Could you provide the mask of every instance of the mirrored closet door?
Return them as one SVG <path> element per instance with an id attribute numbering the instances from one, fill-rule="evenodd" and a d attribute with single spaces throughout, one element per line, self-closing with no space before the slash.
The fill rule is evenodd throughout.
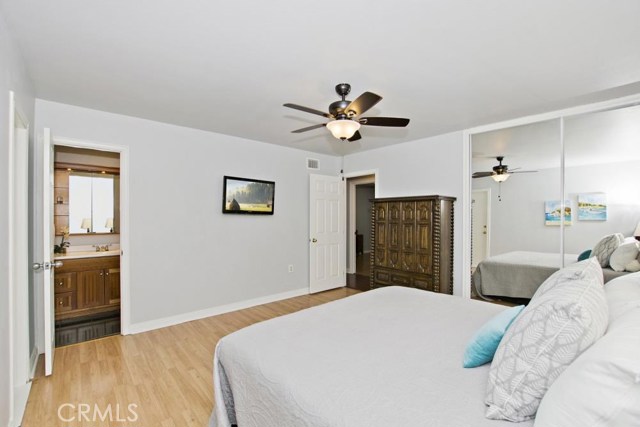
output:
<path id="1" fill-rule="evenodd" d="M 640 192 L 636 189 L 640 178 L 640 106 L 633 105 L 585 114 L 580 114 L 472 135 L 472 193 L 471 197 L 472 235 L 472 292 L 486 297 L 528 299 L 548 276 L 558 269 L 589 256 L 589 252 L 606 236 L 618 234 L 621 243 L 633 243 L 640 227 Z M 624 273 L 624 265 L 616 268 L 604 263 L 605 281 Z"/>

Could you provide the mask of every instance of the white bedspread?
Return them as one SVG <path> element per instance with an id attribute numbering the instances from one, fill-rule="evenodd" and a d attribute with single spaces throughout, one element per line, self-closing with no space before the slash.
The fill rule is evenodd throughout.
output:
<path id="1" fill-rule="evenodd" d="M 223 338 L 216 348 L 214 367 L 215 406 L 210 425 L 216 427 L 229 427 L 232 423 L 242 427 L 339 427 L 393 427 L 503 427 L 514 423 L 489 420 L 484 417 L 484 398 L 489 365 L 473 369 L 462 369 L 462 356 L 467 341 L 483 323 L 505 308 L 493 304 L 408 288 L 388 287 L 360 294 L 320 306 L 253 325 Z M 517 427 L 532 426 L 533 422 L 522 422 Z"/>

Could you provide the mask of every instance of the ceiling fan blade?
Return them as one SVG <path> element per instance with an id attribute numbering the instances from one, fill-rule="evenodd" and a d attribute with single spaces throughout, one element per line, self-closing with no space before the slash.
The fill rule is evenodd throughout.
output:
<path id="1" fill-rule="evenodd" d="M 332 114 L 327 113 L 314 109 L 298 105 L 297 104 L 285 103 L 283 106 L 294 109 L 313 114 L 319 115 L 328 118 L 333 118 Z"/>
<path id="2" fill-rule="evenodd" d="M 526 173 L 535 173 L 539 171 L 535 170 L 521 170 L 515 171 L 509 170 L 508 172 L 509 174 Z"/>
<path id="3" fill-rule="evenodd" d="M 411 119 L 404 118 L 382 117 L 368 117 L 366 118 L 362 118 L 358 120 L 362 125 L 376 126 L 397 127 L 404 127 L 408 125 Z"/>
<path id="4" fill-rule="evenodd" d="M 360 140 L 362 137 L 359 131 L 356 131 L 352 137 L 347 140 L 350 141 L 350 142 Z"/>
<path id="5" fill-rule="evenodd" d="M 494 175 L 494 172 L 475 172 L 477 173 L 473 173 L 472 178 L 479 178 L 488 177 Z"/>
<path id="6" fill-rule="evenodd" d="M 376 94 L 369 92 L 365 92 L 362 94 L 348 105 L 344 110 L 345 114 L 358 116 L 362 114 L 371 108 L 379 102 L 383 98 Z"/>
<path id="7" fill-rule="evenodd" d="M 300 133 L 323 127 L 327 126 L 325 125 L 327 124 L 319 124 L 315 125 L 299 129 L 292 131 L 292 133 Z"/>

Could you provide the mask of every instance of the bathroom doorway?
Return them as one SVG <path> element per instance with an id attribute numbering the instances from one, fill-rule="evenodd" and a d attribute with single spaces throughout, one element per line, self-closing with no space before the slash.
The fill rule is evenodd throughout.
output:
<path id="1" fill-rule="evenodd" d="M 58 145 L 54 145 L 54 179 L 53 212 L 55 235 L 53 251 L 55 261 L 63 263 L 54 269 L 55 346 L 59 347 L 121 333 L 120 274 L 120 153 Z"/>
<path id="2" fill-rule="evenodd" d="M 371 254 L 373 250 L 373 242 L 371 241 L 372 201 L 375 197 L 375 174 L 370 174 L 347 178 L 348 216 L 347 226 L 348 230 L 347 252 L 348 256 L 347 265 L 347 286 L 364 291 L 370 289 Z"/>

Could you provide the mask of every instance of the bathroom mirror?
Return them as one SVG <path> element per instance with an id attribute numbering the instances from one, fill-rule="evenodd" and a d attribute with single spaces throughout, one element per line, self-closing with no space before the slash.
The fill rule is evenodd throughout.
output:
<path id="1" fill-rule="evenodd" d="M 118 233 L 117 208 L 117 191 L 119 183 L 118 175 L 105 173 L 77 172 L 69 172 L 69 230 L 71 234 L 104 233 Z"/>

